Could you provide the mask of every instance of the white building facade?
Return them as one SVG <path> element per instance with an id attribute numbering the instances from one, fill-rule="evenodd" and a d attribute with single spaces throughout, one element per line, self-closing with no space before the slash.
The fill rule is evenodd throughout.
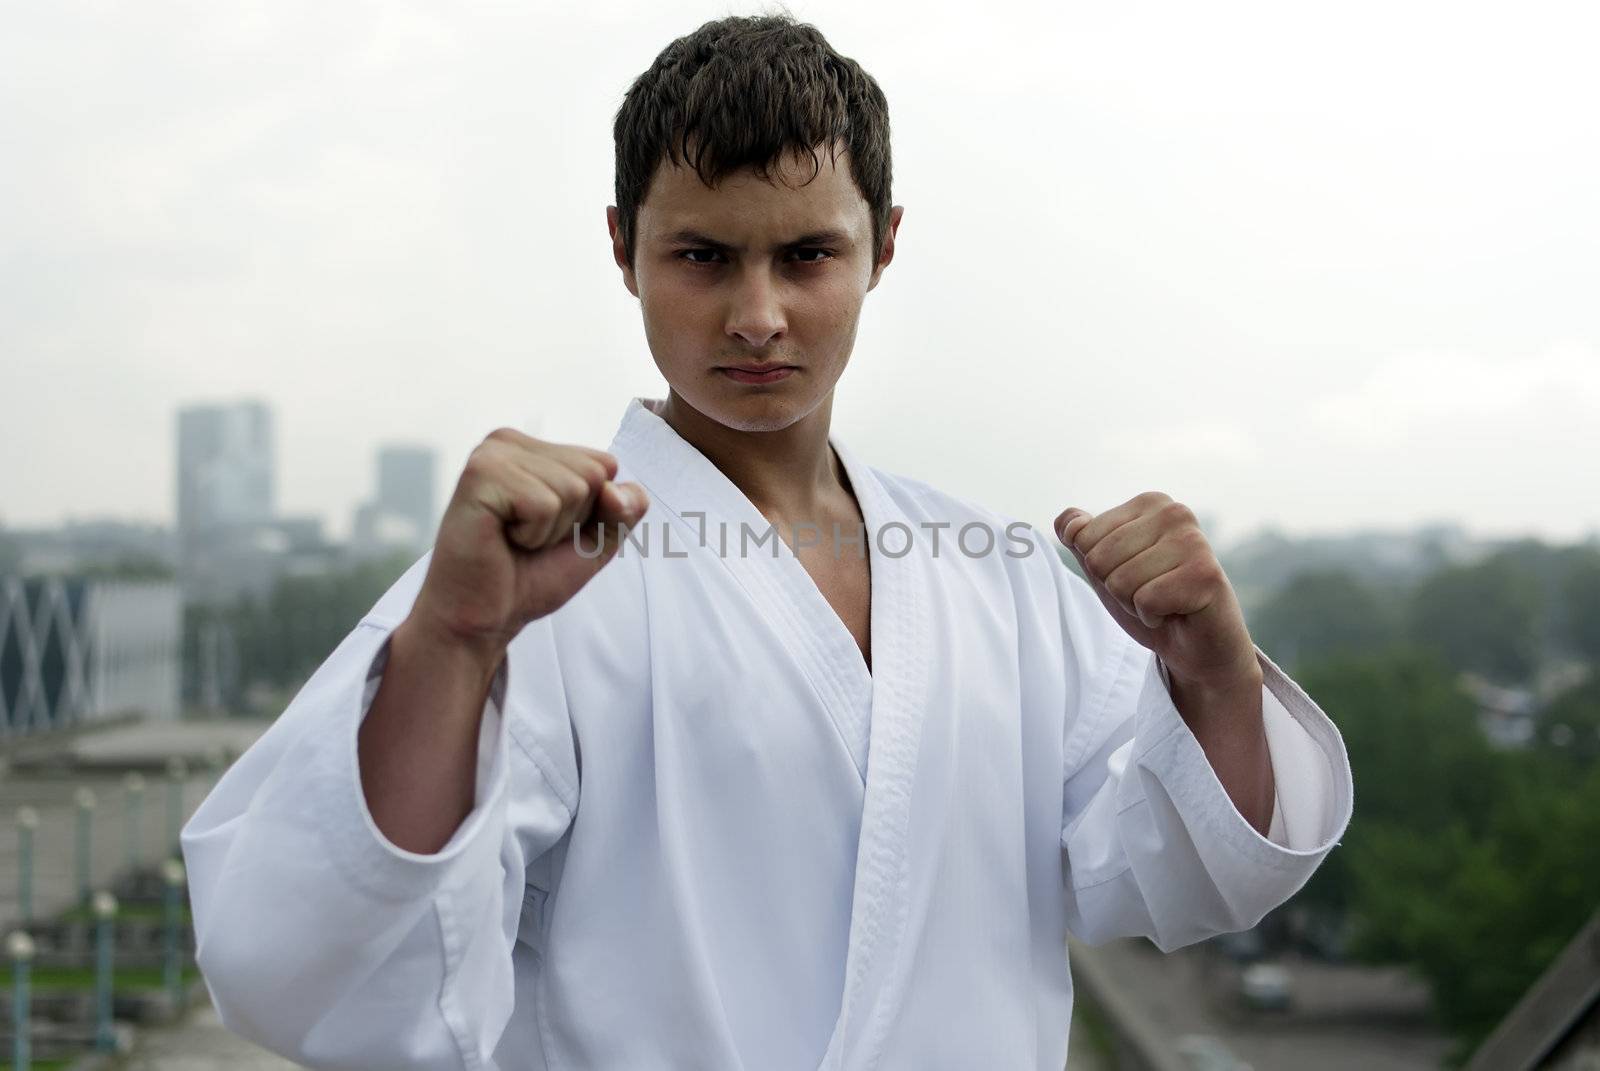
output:
<path id="1" fill-rule="evenodd" d="M 127 715 L 165 719 L 178 717 L 182 638 L 179 588 L 170 581 L 129 581 L 62 576 L 34 577 L 0 576 L 0 738 L 12 738 Z"/>

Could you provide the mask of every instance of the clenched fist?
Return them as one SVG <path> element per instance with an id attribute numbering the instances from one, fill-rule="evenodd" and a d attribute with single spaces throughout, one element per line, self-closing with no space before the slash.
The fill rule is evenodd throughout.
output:
<path id="1" fill-rule="evenodd" d="M 620 544 L 618 525 L 634 525 L 648 508 L 648 495 L 638 483 L 613 484 L 619 463 L 610 453 L 586 447 L 545 442 L 503 427 L 491 433 L 471 454 L 440 524 L 429 567 L 411 614 L 432 634 L 456 641 L 494 661 L 526 623 L 552 612 L 566 602 L 614 556 Z"/>
<path id="2" fill-rule="evenodd" d="M 1077 559 L 1104 606 L 1121 627 L 1140 644 L 1156 653 L 1175 677 L 1211 688 L 1226 688 L 1259 680 L 1260 670 L 1235 592 L 1190 509 L 1161 492 L 1147 492 L 1097 516 L 1071 507 L 1055 520 L 1057 534 Z"/>

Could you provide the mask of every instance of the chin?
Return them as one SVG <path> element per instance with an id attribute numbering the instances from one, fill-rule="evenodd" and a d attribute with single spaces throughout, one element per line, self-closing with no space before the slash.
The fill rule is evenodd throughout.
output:
<path id="1" fill-rule="evenodd" d="M 732 430 L 750 433 L 774 432 L 786 429 L 814 411 L 822 399 L 812 399 L 788 390 L 765 391 L 757 389 L 740 391 L 721 390 L 713 392 L 710 397 L 683 397 L 697 410 L 710 419 Z"/>
<path id="2" fill-rule="evenodd" d="M 790 401 L 768 398 L 757 399 L 753 398 L 743 403 L 725 404 L 707 415 L 725 426 L 738 431 L 755 433 L 782 431 L 800 420 L 807 413 Z"/>

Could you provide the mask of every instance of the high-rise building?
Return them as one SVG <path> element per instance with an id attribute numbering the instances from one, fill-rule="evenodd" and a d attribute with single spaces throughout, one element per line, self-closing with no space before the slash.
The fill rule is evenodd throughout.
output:
<path id="1" fill-rule="evenodd" d="M 436 455 L 433 450 L 420 446 L 391 444 L 380 447 L 377 459 L 378 478 L 377 503 L 382 511 L 410 518 L 421 537 L 430 542 L 436 521 L 434 516 Z"/>
<path id="2" fill-rule="evenodd" d="M 271 410 L 261 401 L 248 401 L 231 404 L 187 406 L 178 411 L 177 522 L 181 540 L 211 528 L 262 522 L 272 519 L 275 509 L 275 444 Z"/>
<path id="3" fill-rule="evenodd" d="M 275 442 L 272 414 L 267 405 L 256 400 L 233 403 L 184 406 L 179 410 L 177 428 L 177 544 L 180 584 L 186 602 L 223 599 L 238 591 L 263 587 L 271 579 L 271 554 L 280 538 L 269 530 L 275 514 L 276 481 Z"/>
<path id="4" fill-rule="evenodd" d="M 432 449 L 413 445 L 389 444 L 380 447 L 377 456 L 377 485 L 375 498 L 358 506 L 355 513 L 351 544 L 352 552 L 361 557 L 397 552 L 420 553 L 432 544 L 437 523 L 434 506 L 436 455 Z"/>

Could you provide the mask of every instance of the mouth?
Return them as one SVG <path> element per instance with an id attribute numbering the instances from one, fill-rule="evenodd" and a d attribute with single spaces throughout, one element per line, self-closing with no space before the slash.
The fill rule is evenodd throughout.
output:
<path id="1" fill-rule="evenodd" d="M 798 366 L 769 364 L 761 365 L 747 364 L 742 365 L 718 367 L 718 371 L 737 382 L 748 384 L 761 384 L 778 382 L 798 370 Z"/>

